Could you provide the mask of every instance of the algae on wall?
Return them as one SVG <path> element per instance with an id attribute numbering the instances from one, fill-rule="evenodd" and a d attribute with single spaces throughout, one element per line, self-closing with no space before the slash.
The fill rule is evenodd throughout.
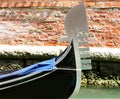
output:
<path id="1" fill-rule="evenodd" d="M 100 76 L 96 73 L 92 71 L 86 71 L 88 72 L 84 71 L 83 70 L 82 79 L 82 85 L 83 87 L 90 86 L 100 87 L 115 88 L 120 88 L 120 77 L 118 74 L 117 76 L 111 75 L 102 77 Z"/>

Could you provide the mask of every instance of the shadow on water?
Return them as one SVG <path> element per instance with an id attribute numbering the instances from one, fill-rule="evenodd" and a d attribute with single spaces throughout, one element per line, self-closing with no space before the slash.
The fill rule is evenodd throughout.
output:
<path id="1" fill-rule="evenodd" d="M 82 87 L 79 92 L 75 99 L 120 99 L 120 88 L 96 88 L 88 87 L 84 88 Z"/>

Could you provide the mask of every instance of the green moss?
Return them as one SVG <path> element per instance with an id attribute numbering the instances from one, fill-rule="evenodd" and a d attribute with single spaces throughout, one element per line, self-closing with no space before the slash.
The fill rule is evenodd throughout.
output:
<path id="1" fill-rule="evenodd" d="M 91 72 L 84 73 L 83 71 L 82 78 L 82 85 L 83 87 L 88 86 L 104 87 L 105 87 L 109 88 L 120 87 L 120 76 L 115 76 L 117 77 L 110 75 L 112 76 L 108 77 L 102 78 L 95 73 L 94 73 L 90 71 Z"/>

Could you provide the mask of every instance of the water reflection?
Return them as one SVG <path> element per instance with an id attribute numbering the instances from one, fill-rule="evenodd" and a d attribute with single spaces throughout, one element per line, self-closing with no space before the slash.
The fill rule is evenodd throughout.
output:
<path id="1" fill-rule="evenodd" d="M 120 88 L 93 88 L 89 87 L 85 88 L 82 87 L 79 92 L 76 98 L 74 99 L 120 99 Z"/>

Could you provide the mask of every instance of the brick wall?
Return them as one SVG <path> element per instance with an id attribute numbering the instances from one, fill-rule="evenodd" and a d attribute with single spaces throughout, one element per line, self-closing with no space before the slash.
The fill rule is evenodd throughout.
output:
<path id="1" fill-rule="evenodd" d="M 0 0 L 0 7 L 41 7 L 41 6 L 43 7 L 48 6 L 46 7 L 51 6 L 59 6 L 64 7 L 62 6 L 70 7 L 75 5 L 79 2 L 83 0 Z M 87 7 L 98 8 L 103 8 L 116 7 L 120 7 L 120 1 L 118 0 L 85 0 L 86 4 Z"/>
<path id="2" fill-rule="evenodd" d="M 120 0 L 85 0 L 86 5 L 87 9 L 87 13 L 89 21 L 90 33 L 90 38 L 89 43 L 90 41 L 90 46 L 99 47 L 120 47 L 120 24 Z M 40 37 L 44 40 L 38 40 L 38 37 L 37 39 L 33 36 L 32 38 L 33 42 L 37 42 L 41 41 L 45 42 L 43 43 L 49 45 L 48 41 L 49 42 L 55 44 L 57 44 L 57 38 L 58 38 L 63 35 L 64 35 L 64 22 L 63 18 L 65 15 L 65 13 L 63 13 L 63 9 L 58 9 L 56 10 L 51 8 L 55 7 L 56 8 L 58 7 L 66 9 L 66 7 L 70 7 L 74 6 L 79 2 L 82 0 L 1 0 L 0 3 L 0 5 L 1 9 L 6 8 L 22 8 L 23 11 L 25 7 L 30 9 L 33 8 L 48 8 L 52 10 L 53 13 L 49 17 L 49 19 L 56 19 L 59 21 L 54 21 L 54 20 L 44 23 L 42 23 L 41 27 L 46 28 L 48 28 L 43 32 L 47 32 L 47 35 L 42 35 L 42 33 Z M 10 43 L 10 40 L 5 43 L 0 43 L 1 44 L 6 44 L 11 43 L 9 44 L 15 44 L 13 43 L 17 41 L 15 39 L 14 42 Z M 31 38 L 31 35 L 30 35 L 26 38 L 29 39 Z M 54 13 L 55 15 L 56 13 L 56 17 L 52 18 Z M 62 15 L 57 15 L 60 13 Z M 53 29 L 54 27 L 54 31 Z M 26 42 L 28 42 L 27 40 Z M 54 36 L 55 35 L 57 36 Z M 47 40 L 48 39 L 50 40 Z"/>

